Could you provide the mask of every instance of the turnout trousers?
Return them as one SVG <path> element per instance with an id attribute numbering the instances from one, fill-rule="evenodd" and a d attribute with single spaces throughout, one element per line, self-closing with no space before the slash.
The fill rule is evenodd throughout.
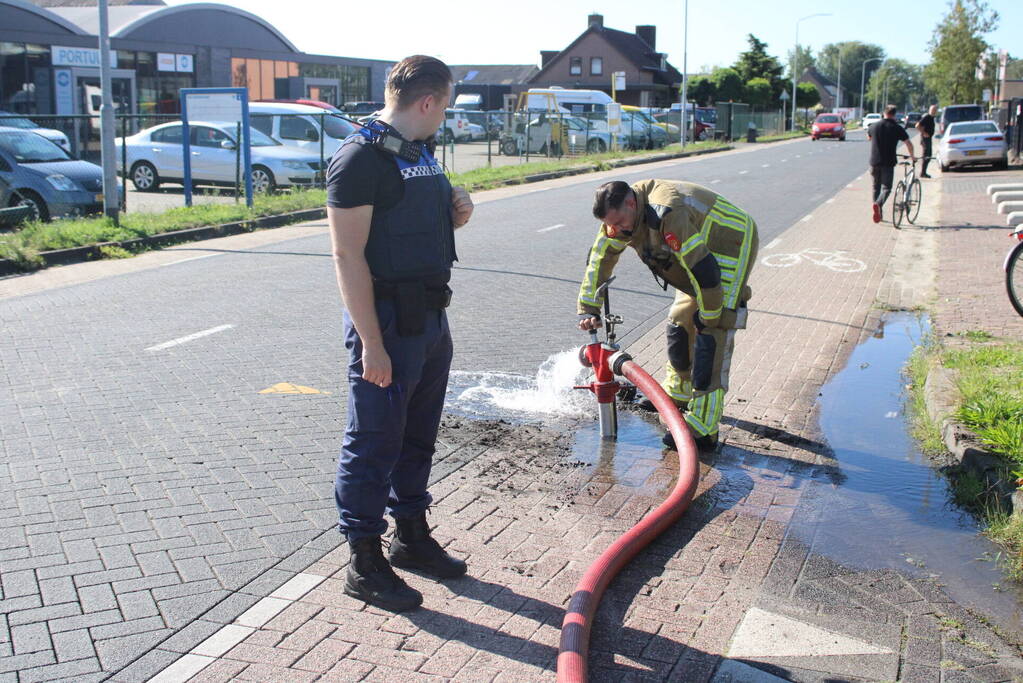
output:
<path id="1" fill-rule="evenodd" d="M 706 327 L 699 333 L 693 320 L 700 307 L 695 292 L 677 289 L 669 312 L 667 328 L 667 348 L 668 362 L 662 387 L 677 403 L 689 405 L 683 417 L 696 437 L 717 434 L 729 381 L 729 372 L 736 330 L 746 327 L 746 303 L 751 293 L 747 279 L 757 256 L 758 240 L 754 221 L 748 215 L 739 253 L 718 253 L 715 249 L 715 239 L 707 241 L 719 265 L 726 304 L 718 327 Z M 714 229 L 740 230 L 734 222 L 731 227 L 710 226 Z"/>
<path id="2" fill-rule="evenodd" d="M 426 510 L 432 500 L 427 488 L 446 391 L 452 355 L 452 343 L 445 310 L 427 310 L 425 330 L 420 335 L 398 336 L 394 300 L 378 300 L 376 306 L 385 347 L 392 363 L 392 383 L 387 387 L 380 387 L 362 379 L 362 342 L 347 312 L 344 316 L 345 345 L 350 355 L 348 370 L 349 389 L 347 426 L 338 463 L 335 484 L 335 499 L 339 515 L 339 529 L 350 541 L 365 537 L 382 535 L 386 530 L 385 512 L 396 518 L 412 517 Z"/>

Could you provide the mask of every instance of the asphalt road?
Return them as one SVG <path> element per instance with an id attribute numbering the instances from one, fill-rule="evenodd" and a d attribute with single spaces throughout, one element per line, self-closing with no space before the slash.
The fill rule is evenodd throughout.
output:
<path id="1" fill-rule="evenodd" d="M 344 423 L 344 351 L 341 341 L 341 308 L 325 234 L 242 252 L 196 252 L 196 260 L 6 300 L 0 305 L 4 344 L 0 345 L 0 568 L 5 618 L 0 619 L 0 672 L 68 661 L 80 668 L 54 668 L 52 677 L 86 675 L 88 661 L 116 671 L 184 625 L 200 636 L 210 624 L 193 620 L 214 605 L 225 614 L 244 610 L 255 598 L 235 591 L 285 557 L 296 570 L 315 548 L 296 553 L 335 523 L 331 490 L 335 457 Z M 595 182 L 583 175 L 574 184 L 528 188 L 519 195 L 480 204 L 470 226 L 459 232 L 451 316 L 456 348 L 454 369 L 532 374 L 546 357 L 586 341 L 575 328 L 574 303 L 587 252 L 598 226 L 589 214 Z M 696 181 L 718 191 L 756 217 L 764 246 L 864 171 L 868 151 L 858 131 L 846 143 L 800 141 L 696 159 L 658 169 L 656 176 Z M 626 340 L 662 321 L 671 297 L 655 286 L 647 270 L 627 254 L 620 265 L 611 303 L 626 319 Z M 284 381 L 325 393 L 287 395 L 258 393 Z M 620 174 L 626 182 L 650 177 L 651 171 L 640 168 Z"/>

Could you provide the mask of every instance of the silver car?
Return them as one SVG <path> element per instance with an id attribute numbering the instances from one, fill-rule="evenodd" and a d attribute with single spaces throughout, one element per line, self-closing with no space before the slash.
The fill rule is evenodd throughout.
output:
<path id="1" fill-rule="evenodd" d="M 28 118 L 5 111 L 0 111 L 0 126 L 22 129 L 31 131 L 51 141 L 59 146 L 67 152 L 71 153 L 71 146 L 68 138 L 63 132 L 59 130 L 41 127 Z"/>
<path id="2" fill-rule="evenodd" d="M 137 191 L 154 191 L 164 182 L 183 183 L 184 175 L 182 122 L 171 122 L 147 129 L 125 139 L 127 174 Z M 286 146 L 250 126 L 252 183 L 254 192 L 270 192 L 279 187 L 312 185 L 322 177 L 320 157 L 294 147 Z M 235 186 L 237 155 L 236 123 L 189 121 L 192 183 L 196 185 Z M 121 149 L 123 139 L 117 138 L 117 149 Z"/>
<path id="3" fill-rule="evenodd" d="M 997 169 L 1005 170 L 1008 166 L 1007 147 L 1004 134 L 993 121 L 962 121 L 949 124 L 937 147 L 936 154 L 942 171 L 946 172 L 952 168 L 980 164 L 992 164 Z"/>

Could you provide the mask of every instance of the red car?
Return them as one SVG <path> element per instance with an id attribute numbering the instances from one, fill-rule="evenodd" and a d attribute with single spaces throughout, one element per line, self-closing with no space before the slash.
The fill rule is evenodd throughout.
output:
<path id="1" fill-rule="evenodd" d="M 841 141 L 845 141 L 846 133 L 844 123 L 840 115 L 836 114 L 819 114 L 813 122 L 811 137 L 815 141 L 825 137 L 837 138 Z"/>

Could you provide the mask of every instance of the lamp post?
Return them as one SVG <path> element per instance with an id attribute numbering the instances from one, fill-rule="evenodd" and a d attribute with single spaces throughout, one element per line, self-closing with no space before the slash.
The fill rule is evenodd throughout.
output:
<path id="1" fill-rule="evenodd" d="M 861 118 L 866 114 L 864 104 L 864 86 L 865 68 L 866 64 L 875 61 L 884 61 L 885 58 L 879 57 L 877 58 L 871 58 L 864 61 L 861 66 L 861 86 L 859 104 L 861 110 L 860 114 Z"/>
<path id="2" fill-rule="evenodd" d="M 792 101 L 793 103 L 791 117 L 791 129 L 795 131 L 795 117 L 797 106 L 796 93 L 798 76 L 797 71 L 799 53 L 798 55 L 799 43 L 798 37 L 799 29 L 799 24 L 804 20 L 817 17 L 832 16 L 832 13 L 816 13 L 799 18 L 796 23 L 796 37 L 792 68 Z"/>
<path id="3" fill-rule="evenodd" d="M 109 36 L 108 7 L 107 0 L 99 0 L 98 6 L 99 16 L 99 36 L 101 91 L 100 126 L 103 199 L 104 214 L 112 219 L 117 226 L 119 219 L 120 198 L 116 175 L 116 150 L 114 142 L 115 126 L 110 63 L 111 52 Z"/>
<path id="4" fill-rule="evenodd" d="M 687 40 L 688 18 L 688 0 L 684 1 L 684 43 L 681 100 L 680 129 L 681 143 L 681 147 L 684 151 L 686 142 L 687 116 Z"/>
<path id="5" fill-rule="evenodd" d="M 838 72 L 836 94 L 836 101 L 835 110 L 837 111 L 841 109 L 841 93 L 842 89 L 841 82 L 841 45 L 839 45 L 838 52 Z"/>

